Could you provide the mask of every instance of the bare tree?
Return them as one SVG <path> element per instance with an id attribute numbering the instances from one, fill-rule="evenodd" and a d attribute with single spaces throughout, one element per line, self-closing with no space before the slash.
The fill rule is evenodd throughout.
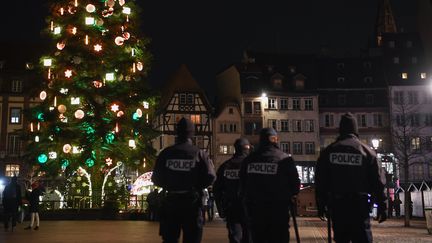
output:
<path id="1" fill-rule="evenodd" d="M 402 94 L 398 97 L 392 97 L 391 102 L 392 111 L 391 112 L 391 124 L 392 122 L 391 131 L 393 147 L 397 161 L 397 165 L 399 169 L 404 183 L 410 183 L 410 176 L 411 167 L 417 164 L 423 165 L 425 162 L 425 155 L 422 151 L 423 142 L 422 141 L 423 130 L 425 129 L 424 123 L 422 120 L 421 107 L 416 96 L 405 97 L 402 90 Z M 410 227 L 410 217 L 411 211 L 410 207 L 411 203 L 411 196 L 409 191 L 405 189 L 404 196 L 405 227 Z"/>

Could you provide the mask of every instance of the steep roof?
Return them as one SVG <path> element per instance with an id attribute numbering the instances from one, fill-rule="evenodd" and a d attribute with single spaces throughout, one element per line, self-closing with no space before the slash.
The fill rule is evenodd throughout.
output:
<path id="1" fill-rule="evenodd" d="M 186 65 L 182 64 L 172 76 L 168 80 L 164 85 L 162 89 L 162 94 L 161 98 L 160 107 L 163 111 L 166 108 L 170 100 L 174 93 L 181 92 L 196 92 L 202 95 L 204 104 L 209 108 L 211 107 L 209 102 L 204 92 L 201 88 L 198 83 L 194 78 Z"/>

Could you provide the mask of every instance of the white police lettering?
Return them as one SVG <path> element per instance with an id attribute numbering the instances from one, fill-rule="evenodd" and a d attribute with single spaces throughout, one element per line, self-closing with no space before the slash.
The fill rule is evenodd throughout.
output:
<path id="1" fill-rule="evenodd" d="M 224 177 L 228 178 L 226 179 L 231 179 L 236 180 L 234 179 L 239 179 L 239 170 L 237 169 L 238 170 L 234 169 L 229 169 L 231 170 L 225 170 L 224 175 Z"/>
<path id="2" fill-rule="evenodd" d="M 361 166 L 362 164 L 362 157 L 360 154 L 344 153 L 330 153 L 330 162 L 334 164 L 345 165 L 357 166 Z"/>
<path id="3" fill-rule="evenodd" d="M 277 173 L 278 165 L 279 164 L 271 163 L 251 163 L 248 165 L 247 172 L 247 173 L 260 174 L 274 175 Z"/>
<path id="4" fill-rule="evenodd" d="M 195 162 L 194 160 L 176 159 L 170 159 L 166 161 L 166 167 L 172 170 L 177 171 L 189 171 L 193 168 L 195 167 Z"/>

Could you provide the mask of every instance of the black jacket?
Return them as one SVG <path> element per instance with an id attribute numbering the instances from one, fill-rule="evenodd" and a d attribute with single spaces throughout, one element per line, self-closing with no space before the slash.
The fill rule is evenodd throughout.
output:
<path id="1" fill-rule="evenodd" d="M 268 144 L 259 147 L 258 149 L 252 153 L 243 161 L 240 172 L 240 194 L 246 203 L 264 203 L 283 202 L 290 203 L 293 196 L 299 193 L 300 185 L 299 176 L 294 161 L 290 156 L 283 152 L 274 144 Z"/>
<path id="2" fill-rule="evenodd" d="M 224 210 L 231 206 L 240 204 L 239 195 L 239 182 L 240 184 L 239 175 L 242 161 L 246 158 L 246 154 L 235 154 L 233 157 L 226 161 L 221 165 L 217 171 L 217 177 L 213 187 L 214 194 L 217 207 L 219 211 Z"/>
<path id="3" fill-rule="evenodd" d="M 378 204 L 383 204 L 386 198 L 384 193 L 385 177 L 383 171 L 379 168 L 376 153 L 360 141 L 357 136 L 353 134 L 338 137 L 338 140 L 322 151 L 317 163 L 315 179 L 316 187 L 316 195 L 318 207 L 322 207 L 327 205 L 332 196 L 339 195 L 362 195 L 371 194 Z"/>
<path id="4" fill-rule="evenodd" d="M 187 140 L 164 149 L 159 155 L 153 170 L 152 179 L 155 185 L 163 188 L 168 191 L 200 191 L 213 183 L 215 179 L 215 173 L 213 164 L 207 153 L 201 150 L 197 147 L 193 145 L 190 139 Z"/>
<path id="5" fill-rule="evenodd" d="M 2 201 L 3 206 L 6 212 L 7 211 L 14 212 L 18 211 L 18 206 L 21 205 L 22 200 L 21 189 L 19 185 L 15 183 L 9 183 L 5 188 L 3 192 Z"/>

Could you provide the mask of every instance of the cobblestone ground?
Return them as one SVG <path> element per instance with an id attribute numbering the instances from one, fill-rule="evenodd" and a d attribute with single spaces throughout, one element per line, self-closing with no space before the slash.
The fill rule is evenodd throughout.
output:
<path id="1" fill-rule="evenodd" d="M 37 243 L 42 242 L 46 243 L 57 242 L 67 243 L 72 242 L 80 243 L 93 242 L 135 242 L 152 243 L 161 242 L 158 233 L 158 224 L 153 222 L 141 221 L 42 221 L 39 231 L 30 231 L 22 229 L 29 223 L 27 222 L 18 225 L 14 232 L 8 232 L 0 231 L 0 243 Z M 432 242 L 432 235 L 427 234 L 425 222 L 421 220 L 416 220 L 412 221 L 412 227 L 404 229 L 402 220 L 390 220 L 382 224 L 373 223 L 374 242 Z M 298 218 L 298 222 L 300 227 L 301 242 L 326 242 L 326 224 L 315 218 Z M 206 224 L 204 231 L 203 243 L 222 243 L 227 242 L 226 230 L 223 221 L 219 220 L 215 220 Z M 293 231 L 291 228 L 292 242 L 295 242 Z"/>

